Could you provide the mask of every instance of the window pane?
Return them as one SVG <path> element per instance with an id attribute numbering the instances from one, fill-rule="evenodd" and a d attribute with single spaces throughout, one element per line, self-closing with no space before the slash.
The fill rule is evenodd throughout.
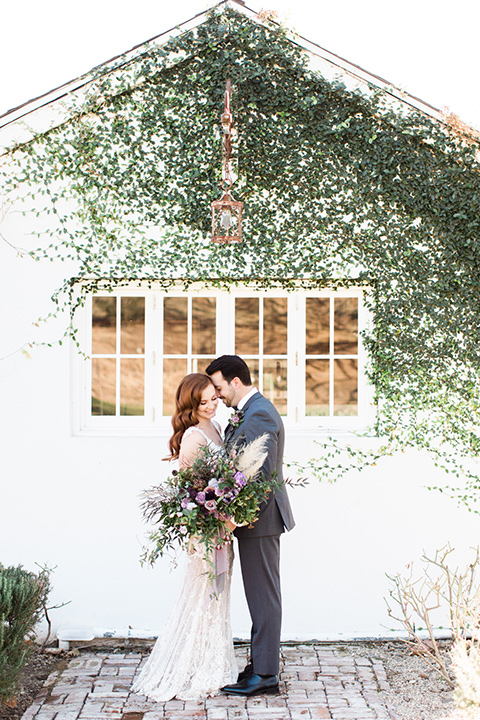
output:
<path id="1" fill-rule="evenodd" d="M 116 352 L 116 297 L 93 297 L 92 302 L 92 354 L 110 354 Z"/>
<path id="2" fill-rule="evenodd" d="M 116 407 L 116 359 L 110 359 L 92 358 L 92 386 L 91 409 L 92 415 L 115 415 Z"/>
<path id="3" fill-rule="evenodd" d="M 145 350 L 145 297 L 123 297 L 121 300 L 121 353 L 126 354 L 143 354 Z"/>
<path id="4" fill-rule="evenodd" d="M 287 355 L 287 298 L 264 298 L 263 328 L 264 336 L 263 340 L 264 344 L 263 350 L 264 354 L 276 354 Z"/>
<path id="5" fill-rule="evenodd" d="M 306 360 L 306 407 L 305 411 L 307 416 L 324 416 L 329 415 L 329 360 Z"/>
<path id="6" fill-rule="evenodd" d="M 287 415 L 287 359 L 281 360 L 265 360 L 263 366 L 263 394 L 274 404 L 280 415 Z"/>
<path id="7" fill-rule="evenodd" d="M 188 302 L 187 298 L 179 297 L 164 298 L 164 354 L 187 354 L 187 332 L 188 328 L 187 324 Z"/>
<path id="8" fill-rule="evenodd" d="M 329 353 L 329 314 L 330 302 L 329 298 L 306 298 L 306 355 L 321 355 Z"/>
<path id="9" fill-rule="evenodd" d="M 356 354 L 358 350 L 358 298 L 335 298 L 334 303 L 334 352 L 337 354 Z"/>
<path id="10" fill-rule="evenodd" d="M 192 366 L 191 373 L 201 373 L 206 374 L 205 371 L 208 365 L 213 361 L 214 357 L 213 355 L 205 358 L 192 358 Z"/>
<path id="11" fill-rule="evenodd" d="M 259 361 L 256 359 L 246 359 L 246 363 L 250 371 L 251 379 L 253 385 L 260 389 L 259 378 Z"/>
<path id="12" fill-rule="evenodd" d="M 205 297 L 194 297 L 192 300 L 192 354 L 215 354 L 216 350 L 216 299 Z"/>
<path id="13" fill-rule="evenodd" d="M 120 389 L 120 415 L 144 415 L 144 359 L 121 359 Z"/>
<path id="14" fill-rule="evenodd" d="M 357 360 L 352 359 L 334 360 L 334 416 L 349 416 L 358 415 L 358 365 Z"/>
<path id="15" fill-rule="evenodd" d="M 175 408 L 175 396 L 176 390 L 180 382 L 188 372 L 186 359 L 165 359 L 163 365 L 164 372 L 163 379 L 163 415 L 172 415 Z"/>
<path id="16" fill-rule="evenodd" d="M 247 355 L 258 354 L 259 350 L 259 298 L 235 298 L 235 353 L 241 355 Z"/>

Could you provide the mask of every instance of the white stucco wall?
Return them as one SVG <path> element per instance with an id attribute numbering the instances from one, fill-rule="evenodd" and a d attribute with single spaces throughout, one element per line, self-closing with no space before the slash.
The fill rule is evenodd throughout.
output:
<path id="1" fill-rule="evenodd" d="M 149 438 L 73 437 L 71 433 L 71 349 L 67 345 L 32 349 L 30 359 L 14 350 L 32 339 L 54 340 L 66 323 L 63 317 L 37 329 L 31 322 L 50 311 L 48 298 L 59 283 L 67 267 L 18 257 L 8 245 L 0 241 L 0 303 L 2 319 L 0 346 L 1 440 L 0 563 L 21 564 L 34 571 L 36 562 L 55 567 L 51 605 L 71 601 L 66 607 L 50 612 L 55 629 L 62 625 L 92 626 L 98 630 L 159 631 L 172 605 L 181 579 L 181 568 L 172 571 L 168 560 L 163 560 L 153 569 L 139 567 L 139 558 L 145 534 L 138 507 L 139 491 L 158 481 L 169 469 L 160 459 L 165 455 L 167 437 Z M 284 639 L 385 635 L 393 623 L 387 617 L 384 600 L 388 587 L 385 573 L 395 574 L 413 560 L 418 562 L 424 549 L 430 553 L 449 542 L 467 559 L 470 547 L 478 543 L 480 518 L 440 493 L 428 491 L 425 486 L 445 482 L 426 457 L 413 453 L 385 460 L 363 473 L 353 473 L 334 484 L 312 482 L 308 487 L 290 492 L 298 526 L 283 538 Z M 235 636 L 248 636 L 250 626 L 237 564 L 233 586 L 232 619 Z M 302 460 L 319 451 L 311 438 L 287 432 L 287 458 Z M 15 234 L 15 221 L 11 217 L 0 229 L 9 240 L 24 246 L 25 239 Z"/>

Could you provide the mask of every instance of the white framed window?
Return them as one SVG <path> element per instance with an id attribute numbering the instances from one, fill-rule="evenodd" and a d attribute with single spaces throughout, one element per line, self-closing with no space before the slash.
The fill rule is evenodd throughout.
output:
<path id="1" fill-rule="evenodd" d="M 170 290 L 136 287 L 91 295 L 77 312 L 78 336 L 84 356 L 73 349 L 73 434 L 169 435 L 175 390 L 181 378 L 189 372 L 204 372 L 211 360 L 222 354 L 239 354 L 249 366 L 254 384 L 274 403 L 290 430 L 304 432 L 323 430 L 349 430 L 365 428 L 372 420 L 372 393 L 365 376 L 365 352 L 361 340 L 361 331 L 369 321 L 361 288 L 332 290 L 263 291 L 241 288 L 229 292 L 212 289 Z"/>

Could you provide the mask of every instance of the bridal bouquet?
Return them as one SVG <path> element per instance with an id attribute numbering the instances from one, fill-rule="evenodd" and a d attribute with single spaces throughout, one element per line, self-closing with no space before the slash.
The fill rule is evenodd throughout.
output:
<path id="1" fill-rule="evenodd" d="M 223 543 L 229 536 L 224 524 L 229 517 L 238 525 L 249 525 L 257 520 L 260 504 L 277 485 L 275 480 L 266 481 L 257 475 L 267 455 L 265 448 L 268 435 L 264 435 L 239 449 L 215 449 L 205 446 L 191 466 L 173 472 L 164 484 L 146 491 L 142 494 L 141 508 L 145 520 L 156 526 L 149 536 L 153 549 L 146 549 L 141 561 L 152 564 L 168 550 L 187 546 L 190 537 L 194 536 L 204 543 L 207 550 Z"/>

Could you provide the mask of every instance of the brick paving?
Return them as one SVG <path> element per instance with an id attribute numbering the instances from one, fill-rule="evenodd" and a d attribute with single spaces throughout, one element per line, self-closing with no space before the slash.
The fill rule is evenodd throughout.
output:
<path id="1" fill-rule="evenodd" d="M 373 658 L 349 654 L 348 649 L 337 646 L 309 645 L 282 645 L 282 658 L 279 694 L 245 698 L 220 695 L 201 702 L 173 700 L 165 703 L 151 702 L 146 697 L 130 692 L 134 677 L 146 661 L 146 655 L 141 653 L 118 653 L 82 652 L 80 656 L 69 661 L 65 669 L 55 671 L 47 679 L 43 689 L 33 705 L 24 714 L 22 720 L 296 720 L 401 720 L 384 700 L 382 691 L 389 688 L 384 668 L 381 662 Z M 239 668 L 243 669 L 246 661 L 246 647 L 236 647 Z"/>

